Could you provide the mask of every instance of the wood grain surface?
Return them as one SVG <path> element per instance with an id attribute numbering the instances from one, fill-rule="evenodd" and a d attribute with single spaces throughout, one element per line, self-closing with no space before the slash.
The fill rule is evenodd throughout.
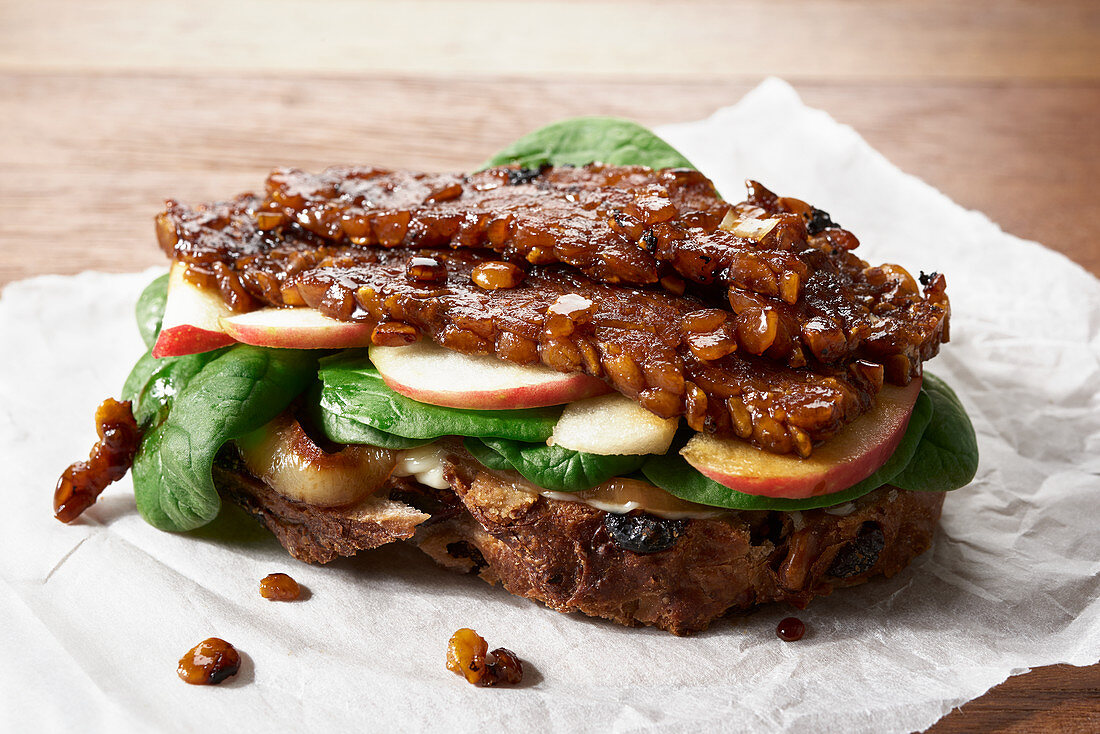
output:
<path id="1" fill-rule="evenodd" d="M 162 262 L 152 240 L 152 218 L 167 197 L 198 202 L 261 186 L 272 165 L 293 165 L 311 169 L 351 161 L 429 169 L 463 169 L 476 165 L 501 144 L 543 123 L 575 114 L 627 115 L 648 124 L 698 119 L 739 98 L 753 83 L 687 80 L 666 82 L 514 79 L 438 80 L 415 77 L 347 78 L 0 72 L 0 110 L 7 133 L 0 142 L 0 283 L 45 271 L 70 273 L 89 268 L 127 270 Z M 984 211 L 1008 231 L 1058 249 L 1096 273 L 1100 273 L 1100 211 L 1092 186 L 1100 159 L 1100 82 L 1057 86 L 1001 83 L 960 85 L 808 82 L 796 85 L 808 104 L 822 108 L 855 128 L 897 165 L 936 186 L 962 205 Z"/>
<path id="2" fill-rule="evenodd" d="M 459 2 L 324 2 L 194 0 L 181 4 L 132 0 L 0 2 L 0 285 L 36 274 L 131 270 L 164 263 L 153 238 L 152 219 L 166 197 L 197 202 L 260 186 L 272 165 L 322 166 L 350 161 L 429 169 L 468 169 L 505 142 L 545 122 L 576 114 L 616 114 L 652 124 L 698 119 L 736 100 L 767 74 L 785 75 L 809 104 L 852 126 L 899 167 L 927 181 L 964 206 L 982 211 L 1011 233 L 1038 240 L 1100 275 L 1100 205 L 1095 189 L 1100 167 L 1100 3 L 1083 0 L 1061 2 L 924 0 L 890 3 L 861 0 L 754 2 Z M 1051 666 L 1012 679 L 935 724 L 932 732 L 1100 731 L 1100 667 Z"/>

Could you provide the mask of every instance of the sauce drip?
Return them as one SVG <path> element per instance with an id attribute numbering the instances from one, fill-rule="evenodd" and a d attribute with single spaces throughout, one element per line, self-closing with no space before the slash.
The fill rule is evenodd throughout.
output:
<path id="1" fill-rule="evenodd" d="M 291 577 L 284 573 L 274 573 L 266 576 L 259 582 L 260 596 L 272 601 L 293 601 L 299 598 L 301 591 L 300 585 Z"/>
<path id="2" fill-rule="evenodd" d="M 55 517 L 63 523 L 70 523 L 93 505 L 101 492 L 110 484 L 122 478 L 130 467 L 141 441 L 141 432 L 131 411 L 131 403 L 108 398 L 101 403 L 96 412 L 95 419 L 99 440 L 94 446 L 87 461 L 78 461 L 69 466 L 60 477 L 54 495 L 54 505 Z"/>
<path id="3" fill-rule="evenodd" d="M 788 642 L 794 642 L 802 639 L 805 633 L 806 629 L 805 623 L 800 619 L 793 617 L 787 617 L 780 621 L 776 629 L 776 635 L 782 640 Z"/>
<path id="4" fill-rule="evenodd" d="M 472 629 L 464 628 L 456 631 L 449 641 L 446 666 L 449 670 L 464 677 L 471 684 L 483 687 L 520 684 L 523 677 L 523 664 L 515 653 L 505 648 L 498 648 L 489 653 L 486 641 Z"/>
<path id="5" fill-rule="evenodd" d="M 179 661 L 177 672 L 182 681 L 195 685 L 215 685 L 238 673 L 241 661 L 240 655 L 233 645 L 219 638 L 208 638 L 187 652 Z"/>

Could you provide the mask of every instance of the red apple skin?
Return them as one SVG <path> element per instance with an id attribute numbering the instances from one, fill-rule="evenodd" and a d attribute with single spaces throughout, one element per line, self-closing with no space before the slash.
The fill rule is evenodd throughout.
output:
<path id="1" fill-rule="evenodd" d="M 771 454 L 741 441 L 715 438 L 704 434 L 696 434 L 681 451 L 685 459 L 703 475 L 731 489 L 751 495 L 795 499 L 810 498 L 843 490 L 863 480 L 878 470 L 895 451 L 905 432 L 923 380 L 916 378 L 905 388 L 886 384 L 878 396 L 876 407 L 847 426 L 818 448 L 807 460 L 791 455 Z"/>
<path id="2" fill-rule="evenodd" d="M 609 392 L 610 388 L 599 379 L 580 373 L 558 373 L 543 367 L 527 368 L 487 357 L 467 355 L 449 350 L 434 344 L 422 342 L 408 347 L 371 348 L 370 357 L 386 384 L 396 392 L 419 402 L 447 407 L 484 410 L 522 409 L 563 404 Z M 421 356 L 416 359 L 389 356 L 406 349 Z"/>
<path id="3" fill-rule="evenodd" d="M 187 324 L 182 324 L 166 329 L 162 329 L 152 349 L 152 357 L 159 358 L 181 356 L 209 351 L 233 344 L 235 341 L 233 337 L 223 332 L 212 331 Z"/>
<path id="4" fill-rule="evenodd" d="M 458 392 L 409 387 L 383 377 L 383 381 L 396 392 L 419 402 L 447 407 L 484 410 L 523 409 L 559 405 L 606 393 L 609 389 L 602 381 L 583 374 L 563 375 L 563 380 L 548 385 L 526 386 L 493 390 Z"/>
<path id="5" fill-rule="evenodd" d="M 224 332 L 219 323 L 220 318 L 232 313 L 230 307 L 224 303 L 218 293 L 202 289 L 186 280 L 184 276 L 185 268 L 181 263 L 175 262 L 170 270 L 166 303 L 160 332 L 151 354 L 156 358 L 179 356 L 209 351 L 232 344 L 236 341 Z"/>
<path id="6" fill-rule="evenodd" d="M 369 323 L 340 321 L 325 316 L 315 309 L 305 308 L 270 308 L 221 318 L 219 322 L 223 330 L 237 341 L 250 345 L 273 348 L 308 349 L 342 349 L 369 345 L 373 325 Z"/>

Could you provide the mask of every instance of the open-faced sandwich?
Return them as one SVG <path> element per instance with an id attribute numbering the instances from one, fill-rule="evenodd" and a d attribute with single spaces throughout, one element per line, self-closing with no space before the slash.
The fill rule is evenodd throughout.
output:
<path id="1" fill-rule="evenodd" d="M 150 350 L 134 367 L 119 403 L 105 403 L 99 414 L 101 440 L 92 456 L 63 474 L 54 502 L 59 518 L 71 521 L 132 463 L 138 510 L 155 527 L 183 532 L 212 521 L 224 499 L 246 507 L 299 559 L 320 563 L 399 540 L 409 540 L 447 568 L 470 573 L 554 608 L 689 634 L 728 612 L 780 600 L 802 607 L 814 596 L 898 571 L 929 547 L 946 491 L 969 483 L 977 464 L 974 433 L 952 390 L 922 369 L 948 337 L 949 306 L 943 274 L 912 276 L 899 265 L 871 266 L 854 255 L 858 239 L 817 208 L 750 182 L 747 199 L 731 205 L 690 163 L 650 132 L 624 121 L 585 117 L 551 126 L 522 139 L 472 174 L 431 174 L 349 167 L 313 174 L 281 169 L 270 175 L 264 193 L 196 207 L 170 202 L 157 220 L 157 238 L 173 265 L 139 300 L 138 321 Z"/>

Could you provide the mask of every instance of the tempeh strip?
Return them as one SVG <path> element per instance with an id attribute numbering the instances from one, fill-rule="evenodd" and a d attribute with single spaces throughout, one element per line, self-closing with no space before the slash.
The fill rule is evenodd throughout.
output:
<path id="1" fill-rule="evenodd" d="M 278 273 L 306 268 L 333 251 L 371 247 L 488 249 L 517 264 L 568 264 L 598 282 L 635 285 L 659 284 L 679 294 L 686 286 L 710 304 L 737 314 L 731 336 L 742 350 L 801 367 L 809 354 L 823 363 L 843 363 L 858 355 L 889 365 L 889 378 L 902 382 L 918 372 L 920 360 L 935 354 L 946 324 L 947 304 L 941 284 L 922 297 L 908 273 L 894 266 L 872 269 L 849 251 L 859 242 L 823 213 L 796 199 L 781 198 L 753 183 L 748 200 L 732 208 L 718 197 L 710 181 L 694 170 L 594 166 L 537 170 L 498 168 L 467 175 L 418 173 L 370 168 L 334 168 L 316 175 L 294 170 L 277 170 L 268 180 L 266 196 L 192 210 L 172 204 L 160 220 L 161 242 L 172 255 L 211 272 L 228 301 L 246 307 L 251 299 L 280 305 Z M 251 239 L 243 240 L 239 219 L 255 220 Z M 297 254 L 280 253 L 283 238 L 297 241 Z M 285 255 L 282 265 L 261 255 Z"/>

